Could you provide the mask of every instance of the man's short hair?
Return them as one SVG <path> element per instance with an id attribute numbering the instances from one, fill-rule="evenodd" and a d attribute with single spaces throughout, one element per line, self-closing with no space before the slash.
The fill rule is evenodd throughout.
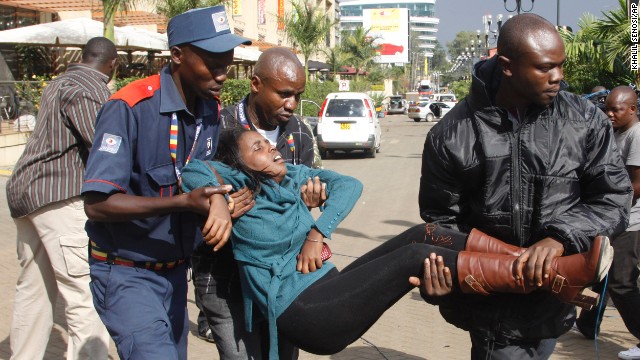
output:
<path id="1" fill-rule="evenodd" d="M 517 15 L 507 21 L 501 28 L 497 43 L 497 47 L 498 55 L 513 59 L 518 58 L 521 54 L 523 45 L 527 39 L 531 37 L 532 33 L 551 31 L 557 32 L 553 24 L 539 15 L 529 13 Z"/>
<path id="2" fill-rule="evenodd" d="M 117 51 L 113 42 L 105 37 L 94 37 L 87 42 L 82 51 L 82 62 L 88 64 L 92 63 L 105 64 L 114 60 L 117 56 Z"/>

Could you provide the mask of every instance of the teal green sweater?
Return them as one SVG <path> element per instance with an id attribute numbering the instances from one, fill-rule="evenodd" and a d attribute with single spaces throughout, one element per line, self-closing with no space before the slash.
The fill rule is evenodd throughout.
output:
<path id="1" fill-rule="evenodd" d="M 337 226 L 349 213 L 362 193 L 362 185 L 359 180 L 328 170 L 310 168 L 303 165 L 287 165 L 288 173 L 283 181 L 279 184 L 272 180 L 262 184 L 262 189 L 256 196 L 256 204 L 251 210 L 234 222 L 231 241 L 235 259 L 238 260 L 245 302 L 245 322 L 251 331 L 252 305 L 256 304 L 269 320 L 271 337 L 271 357 L 277 357 L 276 320 L 300 293 L 335 267 L 331 262 L 325 262 L 322 268 L 312 273 L 304 274 L 296 270 L 297 261 L 296 257 L 300 252 L 309 231 L 315 226 L 326 238 L 330 238 Z M 319 218 L 315 220 L 301 198 L 300 188 L 307 180 L 316 176 L 327 184 L 326 191 L 328 199 Z M 183 169 L 182 180 L 183 190 L 187 192 L 200 187 L 217 185 L 213 172 L 205 162 L 200 160 L 193 160 Z M 208 162 L 214 166 L 226 184 L 232 185 L 235 191 L 247 185 L 250 180 L 245 174 L 218 162 Z"/>

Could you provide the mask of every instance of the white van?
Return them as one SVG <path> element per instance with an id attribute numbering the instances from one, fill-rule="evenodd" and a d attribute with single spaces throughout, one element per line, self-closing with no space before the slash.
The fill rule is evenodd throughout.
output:
<path id="1" fill-rule="evenodd" d="M 367 95 L 363 93 L 347 92 L 329 93 L 323 102 L 319 115 L 317 127 L 317 141 L 321 156 L 325 159 L 328 154 L 338 150 L 349 152 L 353 150 L 362 150 L 373 158 L 380 149 L 381 131 L 373 100 Z"/>
<path id="2" fill-rule="evenodd" d="M 455 94 L 449 93 L 437 93 L 439 94 L 434 94 L 430 96 L 431 100 L 434 102 L 440 102 L 444 103 L 448 105 L 452 108 L 457 104 L 457 100 Z"/>

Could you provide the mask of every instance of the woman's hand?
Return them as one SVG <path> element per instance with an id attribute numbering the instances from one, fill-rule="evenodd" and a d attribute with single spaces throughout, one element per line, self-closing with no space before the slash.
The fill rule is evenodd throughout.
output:
<path id="1" fill-rule="evenodd" d="M 417 277 L 409 277 L 409 283 L 416 287 L 420 287 L 420 291 L 424 295 L 433 297 L 446 295 L 451 293 L 453 284 L 449 268 L 444 266 L 443 258 L 433 253 L 431 253 L 429 258 L 426 258 L 424 262 L 424 273 L 422 281 Z"/>
<path id="2" fill-rule="evenodd" d="M 301 187 L 301 197 L 306 206 L 310 209 L 318 207 L 323 205 L 327 199 L 326 192 L 326 183 L 322 183 L 317 175 L 313 180 L 310 177 L 305 185 L 304 183 Z"/>
<path id="3" fill-rule="evenodd" d="M 314 272 L 322 267 L 323 263 L 321 259 L 321 255 L 323 244 L 322 240 L 317 241 L 313 241 L 305 240 L 300 253 L 298 256 L 297 266 L 296 269 L 304 274 L 306 274 L 310 272 Z"/>
<path id="4" fill-rule="evenodd" d="M 224 196 L 216 194 L 209 197 L 209 212 L 205 223 L 202 228 L 202 233 L 205 243 L 214 246 L 214 252 L 217 251 L 225 245 L 231 235 L 232 225 L 230 214 L 230 206 Z"/>

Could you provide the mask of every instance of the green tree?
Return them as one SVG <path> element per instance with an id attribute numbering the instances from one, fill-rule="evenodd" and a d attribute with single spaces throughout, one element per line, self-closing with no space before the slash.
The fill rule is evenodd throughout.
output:
<path id="1" fill-rule="evenodd" d="M 163 15 L 168 19 L 192 9 L 220 5 L 225 5 L 229 0 L 159 0 L 156 6 L 158 13 Z"/>
<path id="2" fill-rule="evenodd" d="M 627 2 L 624 0 L 619 0 L 620 8 L 608 11 L 603 13 L 604 18 L 595 22 L 593 32 L 595 36 L 602 40 L 603 51 L 604 51 L 607 65 L 610 72 L 614 72 L 619 71 L 622 63 L 624 69 L 630 69 L 631 55 L 631 43 L 630 39 L 631 25 L 631 21 L 627 14 Z M 628 70 L 635 79 L 636 86 L 640 86 L 640 80 L 638 71 L 634 71 Z"/>
<path id="3" fill-rule="evenodd" d="M 464 79 L 466 80 L 461 80 L 453 82 L 451 85 L 451 91 L 455 94 L 458 101 L 460 101 L 465 97 L 467 96 L 470 91 L 471 85 L 471 80 L 469 79 Z"/>
<path id="4" fill-rule="evenodd" d="M 318 52 L 323 45 L 325 38 L 330 32 L 335 23 L 330 21 L 317 7 L 313 7 L 309 4 L 300 0 L 292 3 L 292 11 L 285 13 L 283 20 L 285 34 L 294 47 L 300 50 L 304 57 L 305 72 L 308 79 L 308 65 L 309 57 Z"/>
<path id="5" fill-rule="evenodd" d="M 356 75 L 355 79 L 357 82 L 360 72 L 366 72 L 374 61 L 374 58 L 377 56 L 378 46 L 373 43 L 377 40 L 377 38 L 369 35 L 369 30 L 358 26 L 354 31 L 347 32 L 343 32 L 343 39 L 341 45 L 342 49 L 345 53 L 349 54 L 350 64 L 356 68 Z"/>
<path id="6" fill-rule="evenodd" d="M 630 23 L 626 16 L 626 2 L 620 1 L 621 8 L 603 13 L 604 19 L 597 19 L 591 15 L 586 15 L 581 18 L 579 24 L 579 29 L 575 34 L 567 31 L 559 32 L 564 40 L 567 57 L 564 67 L 565 78 L 571 87 L 570 90 L 577 93 L 588 93 L 595 85 L 601 85 L 610 89 L 621 84 L 636 83 L 635 75 L 631 72 L 628 60 L 630 52 L 629 39 Z"/>
<path id="7" fill-rule="evenodd" d="M 577 93 L 588 93 L 594 86 L 601 85 L 609 89 L 616 86 L 621 83 L 633 82 L 633 77 L 630 78 L 630 73 L 624 71 L 622 62 L 617 61 L 618 65 L 610 70 L 606 58 L 605 48 L 602 43 L 602 40 L 597 37 L 594 32 L 594 26 L 597 20 L 592 16 L 586 16 L 580 19 L 579 25 L 580 29 L 575 34 L 567 31 L 561 31 L 560 33 L 564 41 L 567 55 L 567 59 L 563 67 L 565 79 L 570 86 L 570 90 Z M 616 67 L 618 71 L 614 71 Z"/>
<path id="8" fill-rule="evenodd" d="M 325 55 L 326 59 L 325 61 L 330 65 L 333 76 L 332 80 L 335 80 L 336 73 L 339 72 L 341 67 L 348 65 L 350 58 L 349 54 L 345 53 L 340 47 L 334 47 L 323 50 L 323 52 Z"/>
<path id="9" fill-rule="evenodd" d="M 115 35 L 114 31 L 115 17 L 120 10 L 125 12 L 133 8 L 134 0 L 102 0 L 104 17 L 103 21 L 104 25 L 103 36 L 111 40 L 111 41 L 115 41 Z"/>
<path id="10" fill-rule="evenodd" d="M 457 33 L 455 38 L 450 42 L 446 44 L 451 60 L 456 58 L 464 53 L 466 48 L 471 48 L 472 39 L 475 43 L 477 39 L 477 35 L 475 32 L 467 31 L 462 31 Z M 479 53 L 476 49 L 477 55 Z"/>
<path id="11" fill-rule="evenodd" d="M 439 41 L 436 40 L 436 44 L 433 50 L 433 56 L 430 60 L 429 69 L 430 67 L 430 72 L 436 71 L 441 72 L 447 71 L 450 66 L 449 60 L 448 62 L 445 48 L 441 45 Z"/>

